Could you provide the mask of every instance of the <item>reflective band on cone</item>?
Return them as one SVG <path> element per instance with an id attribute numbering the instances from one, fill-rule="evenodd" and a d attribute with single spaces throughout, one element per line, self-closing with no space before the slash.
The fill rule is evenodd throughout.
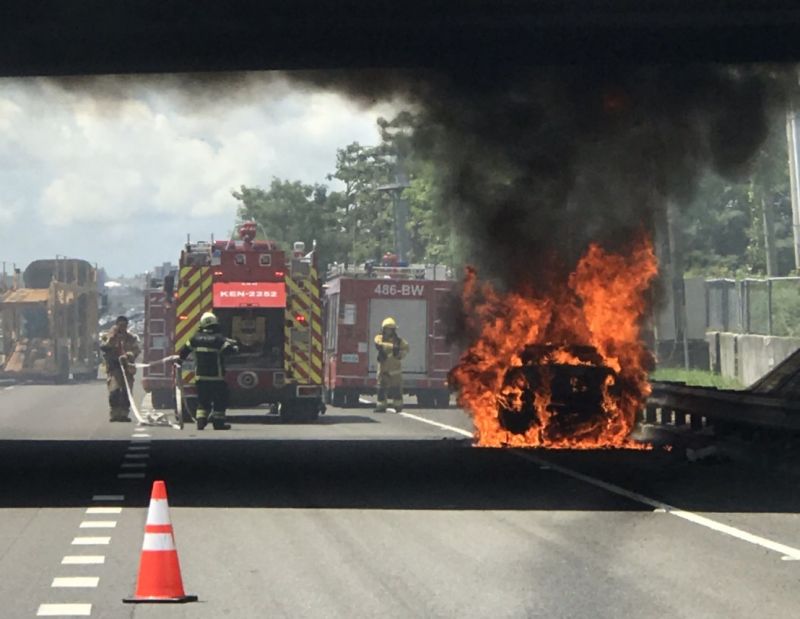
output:
<path id="1" fill-rule="evenodd" d="M 197 596 L 185 594 L 183 586 L 177 551 L 170 519 L 165 485 L 163 481 L 155 481 L 153 485 L 146 524 L 135 596 L 122 600 L 127 603 L 181 603 L 197 601 Z"/>

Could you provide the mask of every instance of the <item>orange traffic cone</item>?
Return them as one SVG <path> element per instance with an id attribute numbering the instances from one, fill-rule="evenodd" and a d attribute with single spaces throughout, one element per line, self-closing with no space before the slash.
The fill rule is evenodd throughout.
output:
<path id="1" fill-rule="evenodd" d="M 146 524 L 135 596 L 122 600 L 126 603 L 181 603 L 197 601 L 197 596 L 185 594 L 183 586 L 179 562 L 169 512 L 166 489 L 163 481 L 155 481 L 153 485 Z"/>

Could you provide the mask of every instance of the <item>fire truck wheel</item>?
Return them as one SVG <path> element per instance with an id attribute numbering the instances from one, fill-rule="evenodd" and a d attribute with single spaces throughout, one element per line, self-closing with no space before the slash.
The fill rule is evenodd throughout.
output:
<path id="1" fill-rule="evenodd" d="M 167 390 L 154 390 L 151 395 L 152 404 L 154 409 L 173 409 L 175 405 L 174 397 L 171 391 Z"/>
<path id="2" fill-rule="evenodd" d="M 418 406 L 421 408 L 434 408 L 436 405 L 434 394 L 426 391 L 427 392 L 418 392 L 416 396 Z"/>
<path id="3" fill-rule="evenodd" d="M 344 407 L 347 402 L 347 394 L 344 390 L 340 389 L 333 389 L 332 393 L 331 402 L 333 406 L 340 407 Z"/>
<path id="4" fill-rule="evenodd" d="M 434 395 L 434 403 L 436 408 L 449 408 L 450 404 L 450 394 L 449 390 L 446 389 L 437 391 Z"/>
<path id="5" fill-rule="evenodd" d="M 319 417 L 321 405 L 320 400 L 289 400 L 282 403 L 280 409 L 280 417 L 282 422 L 287 423 L 306 423 L 316 421 Z"/>
<path id="6" fill-rule="evenodd" d="M 197 399 L 193 397 L 187 397 L 186 400 L 186 407 L 181 409 L 182 413 L 182 419 L 184 423 L 193 423 L 192 417 L 196 414 L 197 406 Z M 176 413 L 177 411 L 177 402 L 175 405 Z"/>

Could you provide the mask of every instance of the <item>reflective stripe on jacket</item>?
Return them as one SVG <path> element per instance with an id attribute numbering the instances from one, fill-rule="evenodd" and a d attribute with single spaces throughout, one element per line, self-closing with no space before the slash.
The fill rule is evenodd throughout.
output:
<path id="1" fill-rule="evenodd" d="M 237 351 L 236 342 L 219 333 L 200 330 L 189 340 L 180 353 L 180 359 L 185 359 L 190 353 L 194 352 L 196 362 L 195 375 L 197 380 L 224 380 L 225 370 L 223 355 Z"/>

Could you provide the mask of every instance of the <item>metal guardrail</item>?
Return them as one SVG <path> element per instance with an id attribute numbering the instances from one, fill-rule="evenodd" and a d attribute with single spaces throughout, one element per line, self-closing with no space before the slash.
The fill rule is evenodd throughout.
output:
<path id="1" fill-rule="evenodd" d="M 795 431 L 800 431 L 800 403 L 794 400 L 788 400 L 745 391 L 721 390 L 711 387 L 699 387 L 678 383 L 652 381 L 652 393 L 648 400 L 643 414 L 645 422 L 679 426 L 688 424 L 693 428 L 698 429 L 702 427 L 705 419 L 759 427 Z"/>

